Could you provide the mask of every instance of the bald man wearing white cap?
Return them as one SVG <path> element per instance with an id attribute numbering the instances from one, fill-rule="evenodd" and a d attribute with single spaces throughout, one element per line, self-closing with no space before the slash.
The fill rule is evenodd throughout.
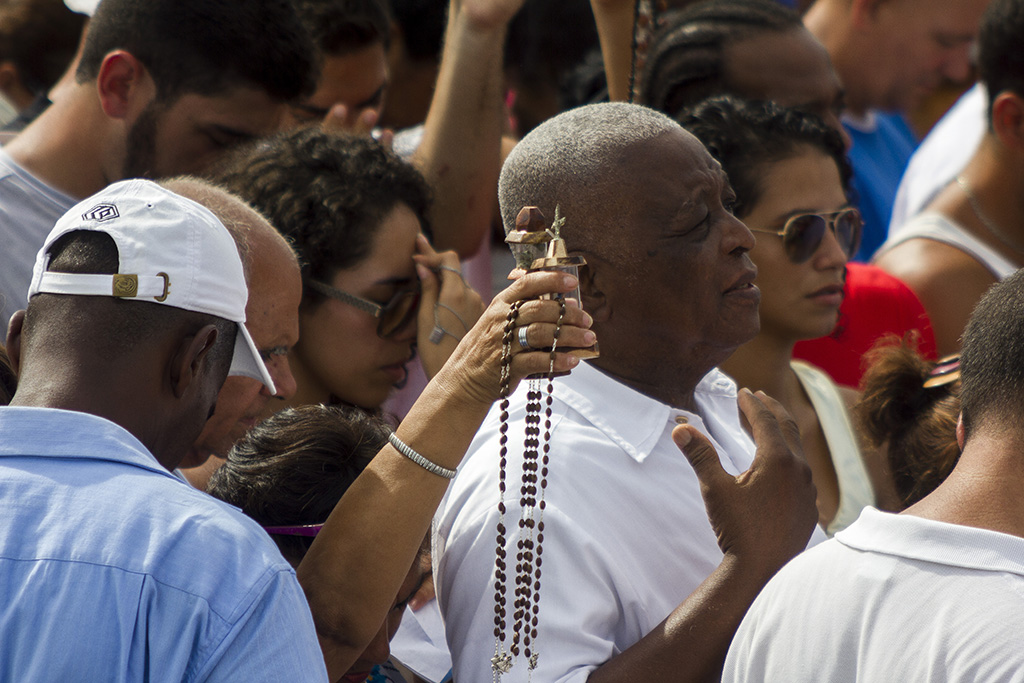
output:
<path id="1" fill-rule="evenodd" d="M 0 512 L 6 531 L 0 533 L 0 593 L 8 597 L 0 607 L 0 680 L 327 680 L 312 618 L 294 572 L 254 521 L 188 486 L 170 473 L 202 429 L 228 371 L 253 376 L 274 391 L 272 379 L 244 325 L 247 288 L 235 240 L 211 211 L 150 181 L 119 182 L 75 206 L 59 220 L 38 255 L 29 292 L 29 308 L 14 315 L 6 339 L 20 382 L 10 407 L 0 410 Z"/>

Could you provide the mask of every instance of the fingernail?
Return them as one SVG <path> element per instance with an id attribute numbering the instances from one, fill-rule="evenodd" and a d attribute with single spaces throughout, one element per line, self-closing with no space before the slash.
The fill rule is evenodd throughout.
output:
<path id="1" fill-rule="evenodd" d="M 588 345 L 593 345 L 596 341 L 596 334 L 589 330 L 584 333 L 584 343 Z"/>
<path id="2" fill-rule="evenodd" d="M 568 358 L 568 363 L 570 367 L 575 367 L 579 362 L 579 358 L 573 355 L 569 355 Z"/>
<path id="3" fill-rule="evenodd" d="M 430 274 L 430 269 L 420 263 L 416 263 L 415 267 L 417 272 L 418 278 L 421 280 L 427 279 Z"/>
<path id="4" fill-rule="evenodd" d="M 562 279 L 562 286 L 568 288 L 577 286 L 578 282 L 577 278 L 573 276 L 569 275 L 564 275 Z"/>
<path id="5" fill-rule="evenodd" d="M 588 327 L 592 326 L 594 321 L 592 317 L 584 311 L 585 319 L 584 323 L 586 327 Z"/>
<path id="6" fill-rule="evenodd" d="M 677 432 L 676 442 L 679 447 L 684 447 L 688 445 L 692 439 L 692 435 L 688 429 L 682 429 Z"/>

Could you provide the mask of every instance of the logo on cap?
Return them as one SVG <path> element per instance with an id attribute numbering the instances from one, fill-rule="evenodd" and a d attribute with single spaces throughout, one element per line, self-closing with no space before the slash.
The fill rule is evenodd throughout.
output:
<path id="1" fill-rule="evenodd" d="M 115 205 L 107 203 L 103 203 L 97 205 L 87 212 L 82 216 L 83 220 L 101 222 L 110 220 L 120 217 Z"/>
<path id="2" fill-rule="evenodd" d="M 138 292 L 138 279 L 137 275 L 131 274 L 114 274 L 112 281 L 112 295 L 116 297 L 136 297 Z"/>

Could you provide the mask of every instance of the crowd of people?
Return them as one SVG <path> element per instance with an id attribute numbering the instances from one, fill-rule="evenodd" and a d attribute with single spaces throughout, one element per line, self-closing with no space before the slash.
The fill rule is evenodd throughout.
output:
<path id="1" fill-rule="evenodd" d="M 1024 169 L 1024 0 L 448 0 L 11 0 L 0 4 L 0 311 L 7 325 L 0 370 L 0 681 L 346 681 L 353 683 L 918 680 L 1024 682 L 1020 598 L 1024 585 L 1024 513 L 1018 492 L 1024 387 L 1024 215 L 1016 180 Z M 505 280 L 506 244 L 517 264 Z"/>

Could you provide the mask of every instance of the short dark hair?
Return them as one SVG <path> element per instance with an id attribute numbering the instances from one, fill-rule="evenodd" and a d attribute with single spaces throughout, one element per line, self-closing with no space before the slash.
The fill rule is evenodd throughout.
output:
<path id="1" fill-rule="evenodd" d="M 1024 33 L 1024 3 L 1020 0 L 993 0 L 987 7 L 980 24 L 978 43 L 978 68 L 980 79 L 986 86 L 988 94 L 990 115 L 993 102 L 1000 93 L 1008 90 L 1024 97 L 1024 49 L 1021 44 Z"/>
<path id="2" fill-rule="evenodd" d="M 28 91 L 37 94 L 45 92 L 58 80 L 67 68 L 76 52 L 85 22 L 85 16 L 69 10 L 62 0 L 7 0 L 0 8 L 0 61 L 10 61 L 15 65 L 22 84 Z"/>
<path id="3" fill-rule="evenodd" d="M 17 378 L 15 374 L 5 347 L 0 343 L 0 406 L 7 405 L 15 394 L 17 383 Z"/>
<path id="4" fill-rule="evenodd" d="M 654 35 L 642 73 L 639 102 L 674 116 L 683 109 L 712 96 L 729 92 L 731 88 L 725 80 L 725 51 L 731 44 L 763 33 L 788 31 L 804 28 L 799 14 L 777 2 L 770 0 L 706 0 L 665 16 L 664 23 Z"/>
<path id="5" fill-rule="evenodd" d="M 226 463 L 215 472 L 208 485 L 208 493 L 235 506 L 264 526 L 291 526 L 323 523 L 352 483 L 387 441 L 391 429 L 382 419 L 352 407 L 308 405 L 277 413 L 249 431 L 229 452 Z M 308 537 L 285 535 L 273 535 L 284 557 L 297 564 L 305 554 L 314 539 Z"/>
<path id="6" fill-rule="evenodd" d="M 378 43 L 387 48 L 390 41 L 390 18 L 387 6 L 380 0 L 294 0 L 295 7 L 318 48 L 323 55 L 333 56 L 344 55 Z"/>
<path id="7" fill-rule="evenodd" d="M 391 0 L 392 17 L 400 30 L 402 43 L 408 56 L 414 60 L 440 61 L 448 11 L 447 3 L 436 0 Z"/>
<path id="8" fill-rule="evenodd" d="M 917 350 L 918 339 L 916 335 L 903 341 L 893 336 L 881 339 L 864 357 L 867 368 L 861 382 L 861 396 L 854 409 L 860 428 L 872 447 L 881 448 L 884 444 L 897 493 L 905 507 L 912 505 L 930 493 L 945 480 L 959 459 L 960 452 L 956 437 L 956 425 L 960 410 L 960 382 L 956 380 L 928 388 L 924 386 L 936 364 L 922 357 Z"/>
<path id="9" fill-rule="evenodd" d="M 963 333 L 961 355 L 961 411 L 967 437 L 980 425 L 991 419 L 1003 420 L 1006 426 L 1018 425 L 1024 412 L 1024 270 L 1018 270 L 1012 275 L 991 287 L 977 304 Z"/>
<path id="10" fill-rule="evenodd" d="M 422 175 L 410 164 L 368 136 L 340 135 L 326 132 L 317 126 L 293 130 L 239 149 L 213 175 L 215 181 L 242 197 L 268 218 L 272 225 L 293 243 L 300 257 L 304 279 L 329 281 L 337 271 L 355 266 L 368 255 L 378 228 L 388 213 L 401 203 L 409 207 L 429 235 L 430 190 Z M 304 301 L 317 303 L 323 296 L 307 287 L 304 292 Z"/>
<path id="11" fill-rule="evenodd" d="M 737 196 L 735 211 L 737 216 L 745 216 L 760 199 L 761 191 L 760 181 L 764 164 L 788 159 L 802 152 L 802 147 L 810 146 L 831 157 L 837 165 L 844 190 L 849 197 L 852 172 L 846 156 L 844 143 L 839 133 L 814 115 L 781 106 L 769 101 L 750 101 L 730 96 L 720 96 L 706 100 L 680 116 L 679 122 L 703 143 L 711 155 L 721 163 Z"/>
<path id="12" fill-rule="evenodd" d="M 79 83 L 97 78 L 102 60 L 114 49 L 126 50 L 142 62 L 153 77 L 159 101 L 172 101 L 185 92 L 212 96 L 235 86 L 256 87 L 277 101 L 290 102 L 312 94 L 317 82 L 317 50 L 290 0 L 102 0 L 91 20 L 81 61 L 76 75 Z"/>
<path id="13" fill-rule="evenodd" d="M 225 377 L 232 361 L 237 324 L 222 318 L 150 302 L 99 296 L 38 294 L 30 300 L 25 316 L 24 337 L 31 338 L 31 330 L 38 325 L 58 325 L 64 328 L 79 328 L 87 331 L 88 339 L 76 339 L 74 343 L 90 343 L 102 348 L 107 356 L 116 358 L 130 353 L 171 330 L 186 326 L 197 328 L 211 323 L 217 327 L 218 339 L 207 355 L 207 361 L 215 373 L 222 369 Z M 117 246 L 107 233 L 85 230 L 76 230 L 67 233 L 55 241 L 50 250 L 49 272 L 112 274 L 118 272 L 119 262 Z"/>

